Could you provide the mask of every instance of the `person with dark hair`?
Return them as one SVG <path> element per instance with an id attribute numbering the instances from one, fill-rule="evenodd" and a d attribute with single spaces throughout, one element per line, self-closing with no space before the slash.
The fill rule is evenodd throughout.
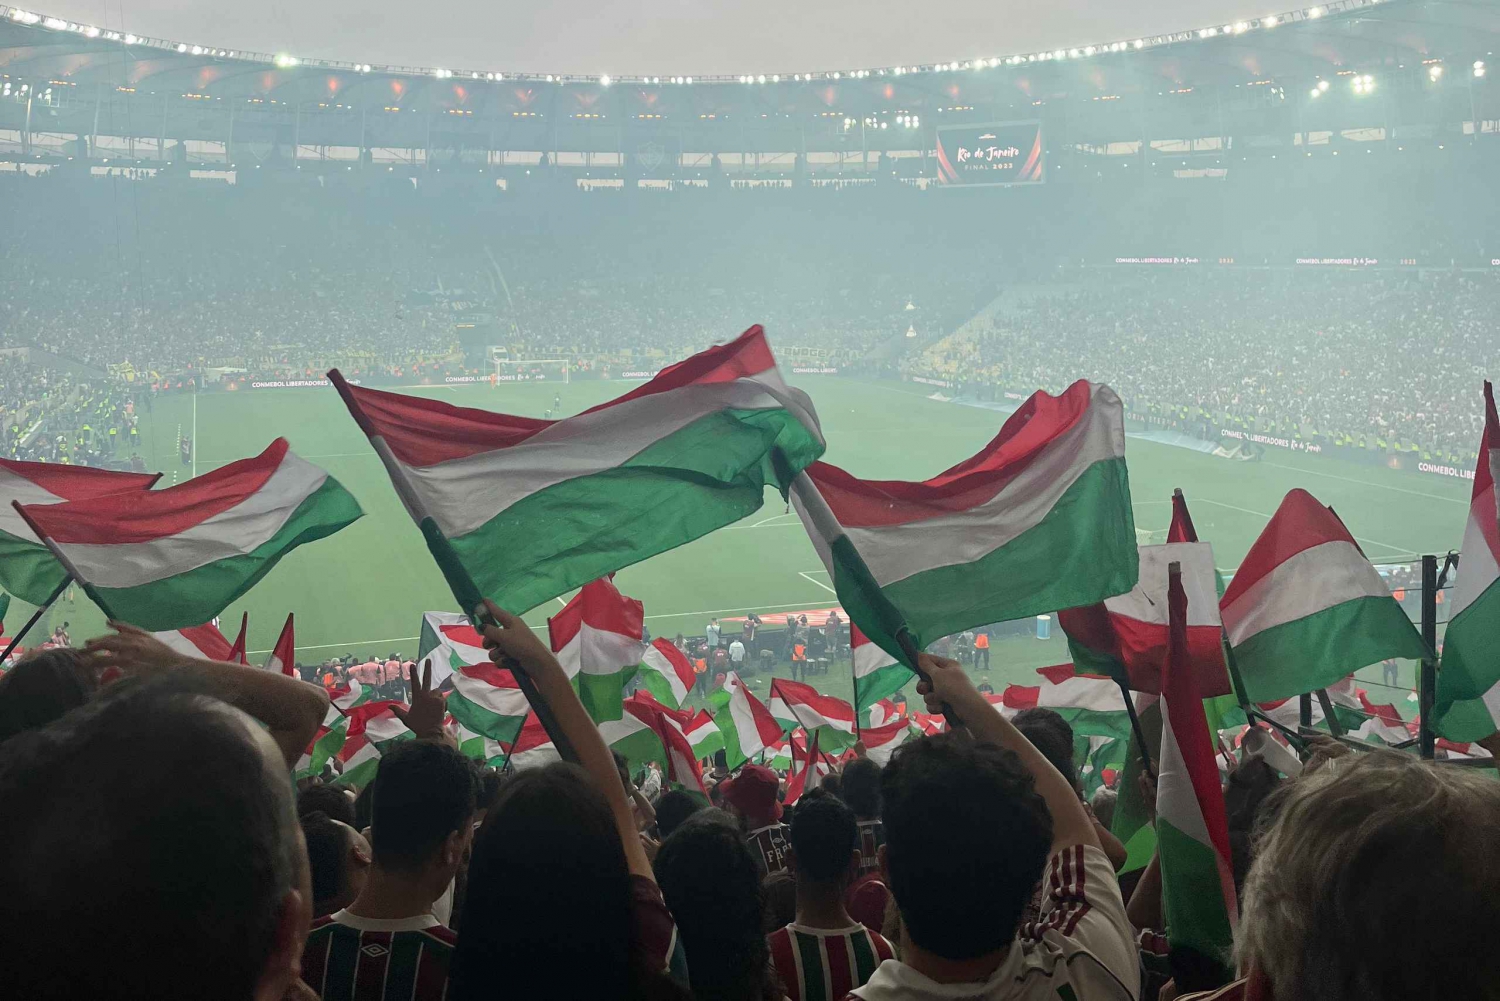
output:
<path id="1" fill-rule="evenodd" d="M 99 688 L 99 671 L 97 665 L 91 664 L 81 651 L 68 648 L 42 649 L 23 658 L 8 671 L 0 675 L 0 743 L 24 731 L 45 726 L 91 699 Z"/>
<path id="2" fill-rule="evenodd" d="M 662 794 L 655 807 L 655 816 L 659 835 L 663 840 L 668 837 L 693 814 L 705 808 L 699 800 L 681 789 L 672 789 Z"/>
<path id="3" fill-rule="evenodd" d="M 860 873 L 845 891 L 844 904 L 850 915 L 873 932 L 880 932 L 891 895 L 880 870 L 879 850 L 885 841 L 884 828 L 880 818 L 880 797 L 881 767 L 867 757 L 860 757 L 843 767 L 843 798 L 854 812 L 859 836 Z"/>
<path id="4" fill-rule="evenodd" d="M 311 905 L 306 859 L 282 754 L 268 734 L 249 716 L 195 689 L 195 678 L 173 677 L 121 685 L 50 725 L 14 736 L 0 755 L 0 888 L 0 936 L 7 958 L 0 966 L 0 997 L 20 999 L 231 998 L 246 1001 L 278 1001 L 295 982 Z"/>
<path id="5" fill-rule="evenodd" d="M 371 786 L 371 865 L 363 888 L 352 903 L 313 924 L 303 961 L 303 979 L 325 1001 L 412 998 L 422 1001 L 443 998 L 456 937 L 433 913 L 434 903 L 446 893 L 470 846 L 478 783 L 469 760 L 446 743 L 409 739 L 385 751 Z M 370 955 L 380 956 L 381 963 L 369 963 Z"/>
<path id="6" fill-rule="evenodd" d="M 883 962 L 867 984 L 849 995 L 867 1001 L 900 1001 L 961 997 L 981 999 L 1135 999 L 1139 982 L 1138 953 L 1108 858 L 1102 853 L 1090 818 L 1071 783 L 975 689 L 958 662 L 923 654 L 919 662 L 927 678 L 917 686 L 932 713 L 949 708 L 965 727 L 899 747 L 883 774 L 882 807 L 886 836 L 880 859 L 900 915 L 900 960 Z M 1044 875 L 1046 892 L 1040 919 L 1022 928 L 1021 917 Z"/>
<path id="7" fill-rule="evenodd" d="M 312 917 L 317 919 L 341 910 L 355 900 L 365 885 L 371 860 L 370 847 L 362 835 L 347 824 L 329 817 L 320 810 L 301 814 L 299 818 L 307 848 L 313 904 Z"/>
<path id="8" fill-rule="evenodd" d="M 354 801 L 345 789 L 337 786 L 320 783 L 314 783 L 298 793 L 296 803 L 299 818 L 315 812 L 321 812 L 329 818 L 352 827 L 356 827 L 356 818 Z"/>
<path id="9" fill-rule="evenodd" d="M 745 764 L 738 774 L 718 785 L 723 799 L 746 830 L 746 838 L 756 853 L 764 875 L 786 870 L 787 828 L 781 821 L 783 808 L 779 800 L 780 781 L 775 772 L 764 765 Z"/>
<path id="10" fill-rule="evenodd" d="M 654 867 L 665 901 L 680 926 L 693 994 L 697 1001 L 776 1001 L 780 995 L 774 982 L 764 930 L 760 887 L 762 875 L 756 858 L 729 815 L 720 810 L 702 810 L 691 817 L 661 844 Z"/>
<path id="11" fill-rule="evenodd" d="M 889 941 L 853 919 L 844 908 L 843 895 L 859 870 L 861 861 L 855 813 L 839 799 L 815 789 L 801 798 L 790 828 L 792 870 L 796 880 L 796 914 L 793 921 L 767 936 L 772 960 L 791 1001 L 814 1001 L 844 997 L 849 991 L 865 984 L 880 963 L 895 956 Z"/>
<path id="12" fill-rule="evenodd" d="M 664 903 L 636 827 L 636 821 L 611 754 L 555 657 L 520 619 L 487 602 L 489 612 L 499 624 L 483 629 L 492 658 L 526 672 L 551 710 L 563 735 L 572 745 L 580 764 L 559 763 L 518 773 L 507 780 L 474 841 L 448 995 L 454 1001 L 511 997 L 533 999 L 620 998 L 629 1001 L 666 1001 L 686 996 L 667 974 L 686 980 L 686 967 L 672 917 Z"/>
<path id="13" fill-rule="evenodd" d="M 1035 707 L 1018 711 L 1011 722 L 1070 784 L 1082 802 L 1082 795 L 1075 758 L 1074 732 L 1072 727 L 1057 711 L 1044 707 Z M 1115 868 L 1123 866 L 1128 854 L 1123 844 L 1090 812 L 1090 817 L 1101 847 Z"/>

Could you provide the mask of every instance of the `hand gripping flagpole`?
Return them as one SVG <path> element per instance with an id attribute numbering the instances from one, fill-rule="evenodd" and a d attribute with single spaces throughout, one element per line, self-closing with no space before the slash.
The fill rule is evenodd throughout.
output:
<path id="1" fill-rule="evenodd" d="M 339 369 L 331 369 L 328 376 L 343 400 L 351 416 L 366 435 L 381 460 L 398 495 L 418 526 L 431 553 L 461 608 L 481 630 L 486 625 L 497 625 L 485 608 L 483 594 L 432 517 L 426 512 L 405 471 L 363 411 Z M 500 664 L 510 671 L 562 759 L 577 763 L 577 755 L 545 700 L 522 666 L 507 656 Z"/>

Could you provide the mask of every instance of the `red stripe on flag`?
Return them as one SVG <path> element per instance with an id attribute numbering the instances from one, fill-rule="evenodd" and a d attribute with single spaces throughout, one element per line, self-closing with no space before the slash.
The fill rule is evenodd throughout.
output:
<path id="1" fill-rule="evenodd" d="M 1343 541 L 1359 547 L 1338 517 L 1305 490 L 1297 488 L 1288 493 L 1242 562 L 1221 600 L 1220 608 L 1226 608 L 1254 584 L 1281 564 L 1302 551 L 1333 541 Z"/>
<path id="2" fill-rule="evenodd" d="M 685 688 L 692 688 L 695 683 L 696 679 L 692 666 L 682 652 L 671 642 L 663 638 L 656 638 L 651 644 L 668 662 Z"/>
<path id="3" fill-rule="evenodd" d="M 454 624 L 452 625 L 440 625 L 439 630 L 445 641 L 477 648 L 483 648 L 484 642 L 482 635 L 472 625 L 464 624 Z"/>
<path id="4" fill-rule="evenodd" d="M 0 468 L 32 483 L 66 501 L 74 501 L 128 491 L 147 490 L 161 477 L 162 473 L 144 474 L 120 472 L 67 464 L 35 462 L 0 459 Z"/>
<path id="5" fill-rule="evenodd" d="M 783 678 L 774 678 L 772 683 L 768 698 L 774 699 L 779 695 L 790 709 L 799 706 L 806 706 L 821 714 L 825 719 L 853 722 L 854 712 L 850 704 L 839 699 L 819 693 L 813 686 Z"/>
<path id="6" fill-rule="evenodd" d="M 480 681 L 495 688 L 508 689 L 518 689 L 519 685 L 510 670 L 501 668 L 488 660 L 474 665 L 465 665 L 459 668 L 459 673 L 465 677 Z"/>
<path id="7" fill-rule="evenodd" d="M 62 504 L 28 506 L 25 513 L 55 542 L 62 544 L 119 544 L 149 542 L 180 533 L 239 504 L 262 488 L 279 466 L 289 447 L 285 439 L 277 438 L 260 456 L 239 460 L 178 485 L 160 490 L 108 494 Z"/>
<path id="8" fill-rule="evenodd" d="M 1044 448 L 1083 419 L 1092 401 L 1092 390 L 1088 382 L 1080 379 L 1057 397 L 1038 391 L 1005 422 L 997 436 L 977 454 L 930 479 L 919 482 L 862 480 L 837 467 L 817 461 L 806 470 L 840 523 L 846 527 L 874 527 L 909 523 L 966 511 L 991 499 Z"/>
<path id="9" fill-rule="evenodd" d="M 642 602 L 622 595 L 608 577 L 587 583 L 559 613 L 548 620 L 550 644 L 553 652 L 559 652 L 576 637 L 584 623 L 595 629 L 640 639 L 643 635 L 644 611 Z"/>

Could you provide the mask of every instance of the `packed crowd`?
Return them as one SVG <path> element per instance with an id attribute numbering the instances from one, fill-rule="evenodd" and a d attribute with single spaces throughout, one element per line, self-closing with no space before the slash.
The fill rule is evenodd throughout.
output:
<path id="1" fill-rule="evenodd" d="M 1234 427 L 1313 442 L 1390 451 L 1416 451 L 1469 466 L 1483 427 L 1483 414 L 1473 405 L 1483 373 L 1500 367 L 1500 340 L 1494 336 L 1493 318 L 1500 309 L 1500 281 L 1490 275 L 1294 274 L 1246 271 L 1135 275 L 1113 271 L 1088 274 L 1086 282 L 1023 298 L 977 325 L 968 337 L 948 339 L 912 361 L 907 372 L 995 390 L 1058 389 L 1080 376 L 1108 383 L 1138 413 L 1167 419 L 1185 430 L 1204 423 L 1215 437 L 1221 427 Z"/>
<path id="2" fill-rule="evenodd" d="M 443 697 L 410 671 L 410 703 L 399 716 L 412 735 L 384 752 L 373 780 L 356 796 L 337 785 L 293 784 L 287 776 L 330 709 L 323 687 L 250 667 L 185 659 L 129 626 L 77 649 L 37 651 L 0 678 L 1 934 L 14 960 L 0 965 L 0 996 L 33 998 L 462 999 L 603 997 L 732 1001 L 1183 998 L 1344 999 L 1499 996 L 1500 973 L 1487 939 L 1500 915 L 1500 784 L 1473 769 L 1435 766 L 1387 750 L 1355 754 L 1330 740 L 1314 741 L 1297 778 L 1285 779 L 1260 754 L 1247 754 L 1223 780 L 1240 911 L 1233 957 L 1168 946 L 1159 866 L 1117 877 L 1127 851 L 1109 832 L 1110 796 L 1082 801 L 1069 724 L 1046 708 L 1004 717 L 975 689 L 958 662 L 924 654 L 926 708 L 958 720 L 957 729 L 910 740 L 882 768 L 858 747 L 790 805 L 786 779 L 758 763 L 707 774 L 708 800 L 664 785 L 654 769 L 631 773 L 609 750 L 555 658 L 521 620 L 493 608 L 498 623 L 484 630 L 493 655 L 530 676 L 577 761 L 503 772 L 478 768 L 445 737 Z M 1175 942 L 1193 905 L 1172 900 Z M 1155 788 L 1146 777 L 1139 788 L 1149 811 Z"/>
<path id="3" fill-rule="evenodd" d="M 68 369 L 18 354 L 0 355 L 0 428 L 4 428 L 0 453 L 4 458 L 99 466 L 128 460 L 140 442 L 135 397 L 126 386 L 109 376 L 81 377 Z"/>
<path id="4" fill-rule="evenodd" d="M 847 364 L 915 326 L 923 331 L 943 329 L 972 314 L 998 288 L 990 264 L 940 247 L 892 258 L 886 247 L 919 226 L 918 210 L 884 221 L 822 199 L 816 212 L 742 197 L 624 206 L 556 195 L 476 209 L 470 197 L 401 198 L 312 187 L 225 188 L 145 182 L 105 184 L 50 178 L 0 180 L 0 210 L 7 232 L 0 259 L 0 346 L 32 346 L 149 384 L 176 386 L 187 380 L 310 378 L 337 364 L 353 377 L 433 378 L 490 371 L 473 344 L 505 347 L 514 358 L 567 358 L 587 368 L 656 368 L 763 322 L 782 348 L 806 347 L 823 365 Z M 804 239 L 785 240 L 791 226 L 807 230 Z"/>

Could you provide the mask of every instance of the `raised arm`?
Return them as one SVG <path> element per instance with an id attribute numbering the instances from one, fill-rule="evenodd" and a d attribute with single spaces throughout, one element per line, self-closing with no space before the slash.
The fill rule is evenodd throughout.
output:
<path id="1" fill-rule="evenodd" d="M 1053 819 L 1053 852 L 1077 844 L 1100 847 L 1093 823 L 1072 785 L 1015 727 L 989 704 L 970 681 L 957 661 L 922 653 L 919 663 L 931 682 L 919 683 L 917 691 L 926 698 L 929 712 L 942 712 L 943 702 L 948 704 L 976 740 L 995 745 L 1015 753 L 1033 777 L 1038 794 L 1045 800 Z"/>
<path id="2" fill-rule="evenodd" d="M 588 772 L 608 801 L 624 850 L 630 873 L 654 880 L 652 868 L 641 843 L 634 814 L 610 750 L 578 698 L 561 666 L 551 652 L 522 620 L 487 600 L 488 611 L 498 625 L 485 626 L 483 632 L 493 660 L 506 666 L 505 658 L 515 662 L 533 680 L 540 695 L 547 703 L 558 725 L 578 756 L 578 764 Z"/>
<path id="3" fill-rule="evenodd" d="M 101 663 L 101 682 L 106 683 L 127 676 L 146 676 L 167 671 L 181 671 L 202 679 L 209 693 L 234 706 L 263 723 L 281 751 L 289 769 L 294 766 L 314 736 L 327 711 L 330 699 L 322 688 L 281 674 L 237 664 L 184 657 L 144 630 L 125 622 L 109 622 L 116 633 L 95 638 L 85 645 L 85 651 Z"/>

